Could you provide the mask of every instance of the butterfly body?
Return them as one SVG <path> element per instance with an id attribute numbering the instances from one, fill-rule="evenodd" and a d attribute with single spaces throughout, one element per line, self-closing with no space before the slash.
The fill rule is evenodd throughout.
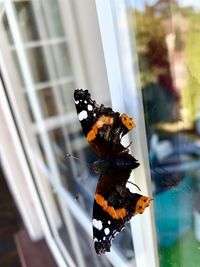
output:
<path id="1" fill-rule="evenodd" d="M 113 158 L 104 159 L 100 159 L 92 163 L 91 169 L 96 172 L 99 173 L 108 173 L 109 171 L 114 169 L 119 170 L 133 169 L 138 167 L 139 165 L 139 163 L 135 161 L 135 160 L 130 154 L 128 158 L 126 154 L 125 156 L 120 156 Z"/>
<path id="2" fill-rule="evenodd" d="M 135 123 L 128 115 L 113 111 L 110 107 L 106 107 L 103 105 L 97 105 L 95 101 L 91 99 L 89 92 L 86 90 L 76 89 L 74 93 L 74 99 L 80 123 L 87 140 L 99 158 L 99 159 L 92 164 L 92 170 L 101 174 L 98 181 L 94 198 L 93 215 L 93 236 L 95 249 L 98 255 L 100 255 L 110 250 L 112 239 L 124 228 L 126 223 L 135 215 L 143 212 L 146 207 L 148 207 L 152 199 L 148 197 L 135 193 L 131 193 L 126 184 L 130 176 L 132 170 L 138 167 L 139 165 L 138 161 L 130 154 L 128 149 L 121 144 L 122 137 L 135 127 Z"/>

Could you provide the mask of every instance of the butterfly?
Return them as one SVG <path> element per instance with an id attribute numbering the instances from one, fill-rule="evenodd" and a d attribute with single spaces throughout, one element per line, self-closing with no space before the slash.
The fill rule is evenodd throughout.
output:
<path id="1" fill-rule="evenodd" d="M 98 157 L 99 159 L 92 164 L 92 169 L 100 174 L 94 197 L 93 214 L 93 234 L 94 246 L 97 254 L 100 255 L 110 251 L 112 239 L 121 231 L 134 215 L 143 213 L 144 209 L 149 206 L 149 205 L 153 198 L 130 192 L 126 185 L 132 170 L 136 168 L 140 165 L 136 159 L 129 153 L 129 149 L 121 144 L 121 138 L 136 126 L 133 120 L 126 114 L 121 114 L 112 110 L 112 108 L 96 104 L 95 100 L 91 99 L 90 94 L 88 90 L 76 89 L 74 93 L 74 100 L 79 120 L 81 124 L 83 132 L 88 142 Z"/>

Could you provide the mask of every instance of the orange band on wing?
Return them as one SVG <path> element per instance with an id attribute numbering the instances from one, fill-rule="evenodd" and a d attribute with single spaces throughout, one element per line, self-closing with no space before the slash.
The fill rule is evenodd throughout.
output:
<path id="1" fill-rule="evenodd" d="M 133 118 L 131 118 L 126 114 L 122 114 L 120 117 L 122 122 L 124 125 L 129 131 L 136 127 L 136 125 L 134 121 L 131 119 Z"/>
<path id="2" fill-rule="evenodd" d="M 105 125 L 112 125 L 114 121 L 114 118 L 110 116 L 105 116 L 103 115 L 99 117 L 99 118 L 93 126 L 92 128 L 87 135 L 87 139 L 89 143 L 90 142 L 94 140 L 98 132 L 98 129 L 102 128 Z"/>
<path id="3" fill-rule="evenodd" d="M 148 207 L 150 203 L 152 200 L 152 198 L 144 196 L 141 196 L 138 200 L 136 204 L 134 215 L 139 214 L 137 213 L 142 214 L 146 207 Z"/>
<path id="4" fill-rule="evenodd" d="M 105 211 L 114 219 L 123 219 L 126 215 L 126 210 L 125 208 L 117 209 L 112 208 L 114 207 L 109 206 L 107 201 L 99 194 L 95 194 L 95 199 L 96 201 L 103 209 Z"/>

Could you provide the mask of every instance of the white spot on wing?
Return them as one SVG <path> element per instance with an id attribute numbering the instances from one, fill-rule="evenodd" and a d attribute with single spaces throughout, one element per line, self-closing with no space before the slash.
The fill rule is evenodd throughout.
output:
<path id="1" fill-rule="evenodd" d="M 84 103 L 87 104 L 87 102 L 88 101 L 84 100 Z"/>
<path id="2" fill-rule="evenodd" d="M 98 239 L 96 237 L 92 240 L 95 242 L 98 242 Z"/>
<path id="3" fill-rule="evenodd" d="M 83 110 L 84 111 L 81 111 L 78 115 L 80 121 L 82 121 L 82 120 L 87 118 L 87 111 Z"/>
<path id="4" fill-rule="evenodd" d="M 111 223 L 110 219 L 108 222 L 109 226 Z"/>
<path id="5" fill-rule="evenodd" d="M 103 240 L 106 240 L 106 237 L 104 235 Z"/>
<path id="6" fill-rule="evenodd" d="M 102 230 L 103 226 L 102 221 L 100 220 L 93 219 L 93 225 L 96 229 L 101 230 Z"/>
<path id="7" fill-rule="evenodd" d="M 93 106 L 89 104 L 88 105 L 87 107 L 89 111 L 92 111 L 93 110 Z"/>
<path id="8" fill-rule="evenodd" d="M 74 100 L 74 101 L 76 105 L 79 104 L 79 100 Z"/>
<path id="9" fill-rule="evenodd" d="M 109 228 L 105 228 L 104 231 L 107 236 L 110 232 Z"/>

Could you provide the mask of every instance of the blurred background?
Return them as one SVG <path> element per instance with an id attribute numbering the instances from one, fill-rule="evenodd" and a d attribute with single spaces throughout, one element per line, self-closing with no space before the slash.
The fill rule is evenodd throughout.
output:
<path id="1" fill-rule="evenodd" d="M 110 0 L 106 1 L 96 0 L 0 0 L 0 150 L 1 154 L 0 187 L 0 266 L 5 267 L 75 266 L 82 267 L 91 266 L 104 267 L 195 267 L 200 266 L 200 96 L 200 3 L 195 0 Z M 111 252 L 101 257 L 97 257 L 93 247 L 92 234 L 92 214 L 93 198 L 98 176 L 90 170 L 90 165 L 96 158 L 83 136 L 74 105 L 73 96 L 75 88 L 88 89 L 97 103 L 112 106 L 115 111 L 125 112 L 132 116 L 136 122 L 137 128 L 122 142 L 127 143 L 132 140 L 131 152 L 141 163 L 140 167 L 132 173 L 131 180 L 137 183 L 144 195 L 153 195 L 153 203 L 142 216 L 137 216 L 113 242 Z M 67 157 L 68 153 L 78 157 L 81 161 Z"/>

